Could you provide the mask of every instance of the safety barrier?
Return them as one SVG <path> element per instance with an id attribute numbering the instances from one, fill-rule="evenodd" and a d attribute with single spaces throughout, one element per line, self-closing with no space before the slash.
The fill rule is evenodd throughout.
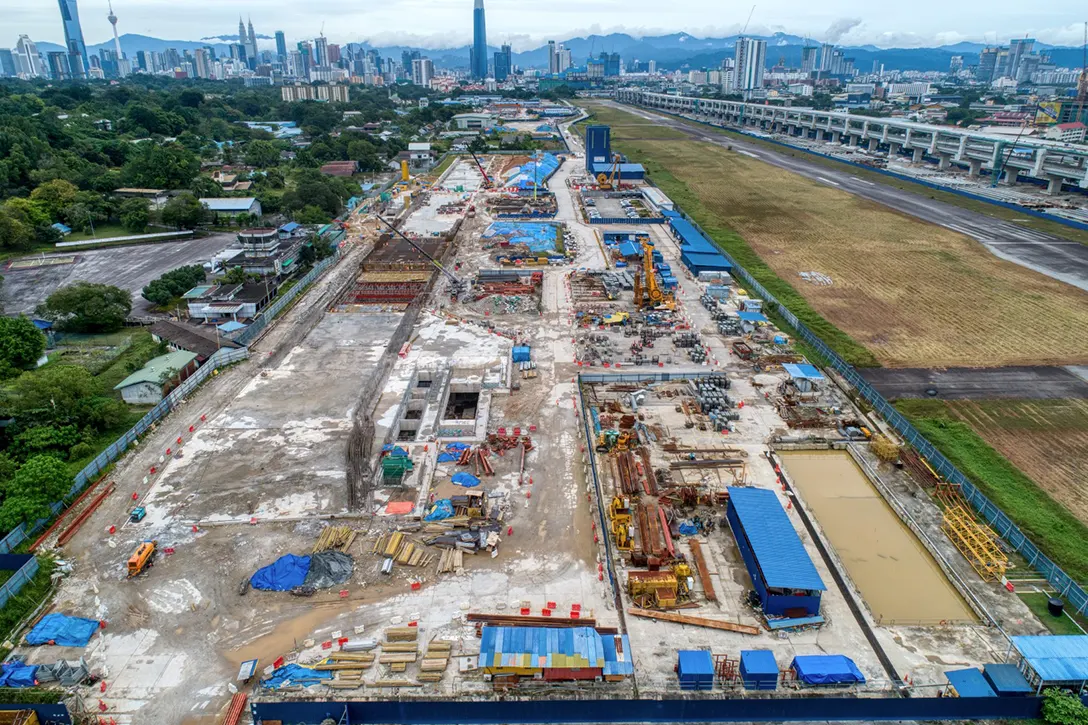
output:
<path id="1" fill-rule="evenodd" d="M 141 436 L 155 423 L 181 404 L 187 396 L 220 367 L 248 358 L 250 352 L 245 348 L 221 348 L 193 373 L 139 420 L 133 427 L 111 444 L 76 475 L 72 486 L 65 498 L 51 505 L 52 516 L 59 514 L 66 502 L 79 494 L 88 483 L 95 480 Z M 48 522 L 49 518 L 38 519 L 31 527 L 21 524 L 10 532 L 0 543 L 0 554 L 10 553 L 25 540 L 38 531 Z"/>
<path id="2" fill-rule="evenodd" d="M 665 223 L 665 217 L 644 217 L 630 218 L 624 217 L 602 218 L 589 218 L 589 224 L 625 224 L 638 225 L 661 224 Z"/>
<path id="3" fill-rule="evenodd" d="M 5 554 L 0 556 L 0 569 L 15 572 L 0 588 L 0 608 L 6 605 L 7 601 L 21 590 L 34 576 L 38 572 L 39 566 L 36 557 L 32 555 L 19 555 Z"/>
<path id="4" fill-rule="evenodd" d="M 413 699 L 381 700 L 354 702 L 251 702 L 254 725 L 276 721 L 298 725 L 317 725 L 328 718 L 336 722 L 428 724 L 459 723 L 659 723 L 834 721 L 918 721 L 1027 719 L 1040 716 L 1042 698 L 864 697 L 821 697 L 799 692 L 792 697 L 783 692 L 772 698 L 580 699 L 522 701 L 515 699 L 480 701 Z"/>
<path id="5" fill-rule="evenodd" d="M 238 333 L 233 339 L 240 344 L 248 345 L 257 339 L 281 311 L 288 305 L 327 269 L 338 261 L 342 255 L 341 248 L 338 247 L 333 255 L 319 262 L 290 289 L 256 316 L 246 328 Z"/>
<path id="6" fill-rule="evenodd" d="M 1088 607 L 1088 593 L 1034 545 L 1012 520 L 991 501 L 945 456 L 934 446 L 900 413 L 848 363 L 820 338 L 803 324 L 785 305 L 780 302 L 718 244 L 723 256 L 734 265 L 733 275 L 744 280 L 746 289 L 766 301 L 787 323 L 808 344 L 872 405 L 873 409 L 928 461 L 935 471 L 948 482 L 959 485 L 964 496 L 974 508 L 1006 542 L 1020 553 L 1034 569 L 1041 573 L 1078 613 L 1084 613 Z M 709 239 L 713 239 L 690 217 L 678 208 L 678 212 Z"/>

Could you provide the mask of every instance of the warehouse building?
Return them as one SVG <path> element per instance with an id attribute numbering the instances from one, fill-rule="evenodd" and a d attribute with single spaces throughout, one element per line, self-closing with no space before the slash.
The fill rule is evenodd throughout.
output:
<path id="1" fill-rule="evenodd" d="M 799 618 L 819 615 L 821 595 L 826 588 L 803 544 L 773 491 L 767 489 L 730 487 L 727 518 L 765 614 L 774 617 Z"/>
<path id="2" fill-rule="evenodd" d="M 556 628 L 550 627 L 500 627 L 484 626 L 481 635 L 481 646 L 478 665 L 488 681 L 496 677 L 523 677 L 546 680 L 597 680 L 618 681 L 633 674 L 633 659 L 627 635 L 601 634 L 591 627 Z"/>
<path id="3" fill-rule="evenodd" d="M 696 276 L 701 272 L 714 271 L 732 272 L 733 266 L 721 253 L 715 245 L 699 232 L 693 224 L 681 217 L 677 213 L 667 211 L 663 213 L 668 222 L 668 228 L 680 246 L 682 263 Z"/>
<path id="4" fill-rule="evenodd" d="M 1011 637 L 1010 653 L 1017 668 L 1024 679 L 1023 685 L 1030 685 L 1028 693 L 1018 691 L 1014 694 L 1038 693 L 1047 687 L 1058 687 L 1074 689 L 1083 694 L 1088 684 L 1088 635 L 1026 635 Z M 1006 681 L 1005 691 L 994 687 L 999 696 L 1015 691 Z M 984 671 L 992 673 L 995 668 L 1014 666 L 1010 665 L 987 665 Z"/>
<path id="5" fill-rule="evenodd" d="M 585 144 L 586 150 L 586 171 L 595 177 L 599 174 L 609 174 L 613 166 L 614 158 L 610 143 L 610 126 L 593 125 L 586 128 Z M 620 181 L 641 180 L 645 177 L 645 168 L 640 164 L 621 162 L 618 169 Z"/>

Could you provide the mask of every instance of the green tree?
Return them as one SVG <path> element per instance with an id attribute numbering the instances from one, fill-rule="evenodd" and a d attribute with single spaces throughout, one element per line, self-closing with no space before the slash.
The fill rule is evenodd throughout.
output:
<path id="1" fill-rule="evenodd" d="M 34 228 L 44 226 L 49 226 L 53 221 L 41 203 L 25 198 L 10 198 L 4 204 L 2 209 L 13 217 L 18 219 L 29 227 Z"/>
<path id="2" fill-rule="evenodd" d="M 238 266 L 229 269 L 222 277 L 222 282 L 226 284 L 242 284 L 247 281 L 247 276 L 242 267 Z"/>
<path id="3" fill-rule="evenodd" d="M 208 176 L 198 175 L 193 181 L 189 188 L 190 192 L 198 198 L 219 198 L 225 195 L 221 185 Z"/>
<path id="4" fill-rule="evenodd" d="M 15 436 L 11 449 L 14 454 L 23 459 L 42 453 L 52 453 L 56 455 L 61 455 L 56 451 L 67 451 L 73 446 L 80 442 L 79 429 L 74 425 L 57 426 L 51 425 L 30 427 Z"/>
<path id="5" fill-rule="evenodd" d="M 1088 710 L 1078 697 L 1070 692 L 1055 688 L 1048 688 L 1044 693 L 1042 712 L 1043 720 L 1050 725 L 1088 725 Z"/>
<path id="6" fill-rule="evenodd" d="M 160 306 L 164 306 L 194 287 L 204 282 L 205 276 L 204 268 L 200 265 L 191 265 L 171 270 L 142 289 L 142 296 L 149 301 Z"/>
<path id="7" fill-rule="evenodd" d="M 277 143 L 270 141 L 258 140 L 248 142 L 244 149 L 244 158 L 247 165 L 259 168 L 275 166 L 279 164 L 280 154 L 281 149 Z"/>
<path id="8" fill-rule="evenodd" d="M 197 198 L 187 191 L 172 198 L 162 207 L 161 216 L 163 223 L 178 229 L 193 229 L 203 223 L 207 214 L 207 208 L 203 206 Z"/>
<path id="9" fill-rule="evenodd" d="M 302 224 L 323 224 L 329 221 L 331 217 L 328 213 L 319 207 L 314 205 L 307 205 L 296 215 L 296 221 Z"/>
<path id="10" fill-rule="evenodd" d="M 0 207 L 0 247 L 10 250 L 24 250 L 32 247 L 34 240 L 33 230 L 24 223 L 7 211 L 5 207 Z"/>
<path id="11" fill-rule="evenodd" d="M 83 367 L 72 365 L 49 365 L 35 371 L 23 373 L 13 384 L 11 405 L 17 417 L 36 411 L 43 411 L 45 420 L 69 420 L 76 417 L 82 400 L 94 397 L 99 393 L 99 386 L 93 375 Z"/>
<path id="12" fill-rule="evenodd" d="M 131 198 L 125 200 L 121 205 L 119 212 L 119 219 L 123 227 L 130 232 L 137 233 L 143 232 L 147 227 L 150 216 L 150 207 L 147 199 L 137 198 Z"/>
<path id="13" fill-rule="evenodd" d="M 51 513 L 49 506 L 59 500 L 71 490 L 73 478 L 65 464 L 55 456 L 42 454 L 28 459 L 3 486 L 4 502 L 0 509 L 0 528 L 9 531 L 21 523 L 30 523 L 42 518 L 48 518 Z"/>
<path id="14" fill-rule="evenodd" d="M 183 189 L 188 187 L 199 172 L 200 164 L 199 158 L 180 144 L 173 143 L 161 145 L 150 142 L 138 144 L 138 150 L 130 155 L 122 170 L 122 176 L 126 184 L 137 187 L 163 189 Z"/>
<path id="15" fill-rule="evenodd" d="M 78 189 L 75 185 L 62 179 L 55 179 L 40 185 L 31 192 L 30 199 L 38 204 L 51 220 L 56 221 L 60 219 L 64 208 L 75 202 Z"/>
<path id="16" fill-rule="evenodd" d="M 40 330 L 25 316 L 18 317 L 0 317 L 0 377 L 10 377 L 15 371 L 33 369 L 45 350 L 46 339 Z"/>
<path id="17" fill-rule="evenodd" d="M 472 139 L 468 146 L 469 150 L 475 153 L 480 153 L 484 152 L 488 149 L 488 145 L 485 139 L 480 135 L 478 135 Z"/>
<path id="18" fill-rule="evenodd" d="M 121 328 L 132 308 L 132 298 L 129 292 L 113 286 L 86 282 L 78 282 L 61 288 L 50 295 L 40 310 L 45 317 L 56 322 L 61 329 L 79 332 L 111 332 Z"/>

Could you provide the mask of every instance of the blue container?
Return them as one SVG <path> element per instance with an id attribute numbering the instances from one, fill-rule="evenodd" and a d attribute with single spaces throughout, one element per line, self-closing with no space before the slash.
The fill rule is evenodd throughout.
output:
<path id="1" fill-rule="evenodd" d="M 775 690 L 777 686 L 779 671 L 772 651 L 766 650 L 748 650 L 740 652 L 740 663 L 739 672 L 745 689 L 754 690 Z"/>
<path id="2" fill-rule="evenodd" d="M 713 690 L 714 668 L 711 653 L 705 650 L 680 650 L 678 654 L 678 660 L 677 671 L 681 690 Z"/>
<path id="3" fill-rule="evenodd" d="M 627 262 L 620 261 L 615 263 L 615 267 L 618 268 L 624 268 L 628 266 Z"/>
<path id="4" fill-rule="evenodd" d="M 514 346 L 512 349 L 512 359 L 514 363 L 527 362 L 531 360 L 530 346 Z"/>

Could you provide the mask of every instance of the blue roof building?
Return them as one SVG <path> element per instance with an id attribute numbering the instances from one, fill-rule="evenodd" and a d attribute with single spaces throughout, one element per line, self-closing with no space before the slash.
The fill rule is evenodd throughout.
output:
<path id="1" fill-rule="evenodd" d="M 481 644 L 478 665 L 488 680 L 494 677 L 531 677 L 549 680 L 619 680 L 633 674 L 633 658 L 627 635 L 604 635 L 589 627 L 556 628 L 550 627 L 500 627 L 484 626 L 481 633 Z"/>
<path id="2" fill-rule="evenodd" d="M 730 487 L 727 516 L 739 549 L 765 613 L 772 616 L 795 618 L 819 615 L 821 593 L 827 589 L 773 490 L 744 487 Z"/>
<path id="3" fill-rule="evenodd" d="M 1042 635 L 1034 636 L 1013 636 L 1010 643 L 1020 656 L 1018 671 L 1032 688 L 1028 692 L 1038 692 L 1044 687 L 1052 686 L 1073 687 L 1082 690 L 1088 685 L 1088 635 Z M 1014 665 L 986 665 L 988 679 L 1001 677 L 992 668 L 1012 668 Z M 995 686 L 998 695 L 1007 694 Z M 1012 682 L 1012 672 L 1005 674 Z"/>
<path id="4" fill-rule="evenodd" d="M 957 696 L 965 698 L 972 697 L 996 697 L 996 694 L 981 671 L 975 667 L 958 670 L 946 671 L 945 675 Z"/>

